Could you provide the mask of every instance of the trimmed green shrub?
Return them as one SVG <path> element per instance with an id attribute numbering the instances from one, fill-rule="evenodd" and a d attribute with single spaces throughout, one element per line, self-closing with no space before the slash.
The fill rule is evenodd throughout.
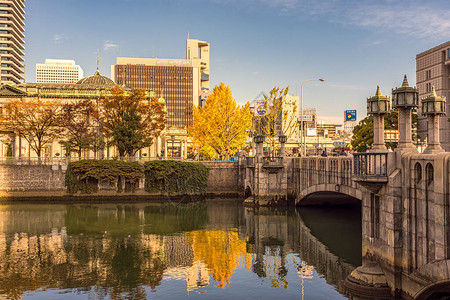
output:
<path id="1" fill-rule="evenodd" d="M 203 164 L 197 163 L 166 160 L 159 161 L 149 161 L 144 164 L 145 180 L 145 191 L 152 193 L 158 192 L 162 195 L 169 194 L 183 195 L 190 194 L 203 194 L 206 190 L 209 172 L 209 171 Z"/>
<path id="2" fill-rule="evenodd" d="M 131 162 L 116 160 L 82 160 L 78 161 L 72 162 L 69 163 L 66 171 L 65 184 L 68 193 L 73 194 L 77 193 L 79 190 L 82 193 L 90 193 L 98 191 L 98 181 L 108 181 L 113 186 L 117 186 L 117 191 L 122 192 L 122 178 L 125 182 L 125 191 L 130 192 L 134 191 L 138 182 L 144 175 L 143 168 L 141 164 L 137 162 Z"/>

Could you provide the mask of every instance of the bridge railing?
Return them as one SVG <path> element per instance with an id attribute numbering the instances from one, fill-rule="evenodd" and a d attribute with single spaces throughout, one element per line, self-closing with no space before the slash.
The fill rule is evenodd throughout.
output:
<path id="1" fill-rule="evenodd" d="M 387 177 L 387 161 L 388 153 L 379 153 L 373 152 L 375 153 L 366 152 L 368 153 L 353 153 L 354 159 L 354 176 L 369 177 Z"/>
<path id="2" fill-rule="evenodd" d="M 311 186 L 322 184 L 331 184 L 338 185 L 353 186 L 352 178 L 353 172 L 352 161 L 352 157 L 329 157 L 325 158 L 321 157 L 302 157 L 300 158 L 294 158 L 293 167 L 293 171 L 294 171 L 292 179 L 294 183 L 295 188 L 300 191 Z"/>

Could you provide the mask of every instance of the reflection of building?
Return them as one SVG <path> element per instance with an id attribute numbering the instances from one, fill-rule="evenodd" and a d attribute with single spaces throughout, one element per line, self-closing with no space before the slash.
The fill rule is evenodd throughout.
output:
<path id="1" fill-rule="evenodd" d="M 193 105 L 199 106 L 201 100 L 208 96 L 205 92 L 209 90 L 209 44 L 198 40 L 188 39 L 186 42 L 186 60 L 180 59 L 131 58 L 117 58 L 117 64 L 111 66 L 111 72 L 113 80 L 120 85 L 124 85 L 134 88 L 139 88 L 150 89 L 161 95 L 166 100 L 166 104 L 168 121 L 163 140 L 165 144 L 163 148 L 168 150 L 163 155 L 170 157 L 187 157 L 188 141 L 186 127 L 192 124 L 193 116 Z"/>
<path id="2" fill-rule="evenodd" d="M 0 38 L 1 74 L 1 84 L 18 84 L 24 80 L 24 51 L 24 33 L 25 7 L 24 0 L 2 0 L 0 3 Z"/>
<path id="3" fill-rule="evenodd" d="M 68 60 L 46 59 L 44 64 L 36 64 L 36 83 L 75 83 L 83 78 L 83 71 L 79 65 L 76 65 L 74 60 Z"/>
<path id="4" fill-rule="evenodd" d="M 108 96 L 112 96 L 111 91 L 115 85 L 112 80 L 102 75 L 97 71 L 93 76 L 89 76 L 82 79 L 75 84 L 56 84 L 34 83 L 24 83 L 16 85 L 3 85 L 0 89 L 0 108 L 8 99 L 15 98 L 30 101 L 38 99 L 45 101 L 58 101 L 62 104 L 70 100 L 78 101 L 86 99 L 96 101 Z M 16 134 L 7 132 L 3 136 L 12 136 L 10 141 L 12 146 L 13 156 L 17 158 L 26 158 L 36 156 L 29 147 L 27 141 Z M 54 157 L 57 152 L 60 156 L 66 152 L 64 147 L 55 140 L 53 143 L 45 145 L 42 154 L 43 157 Z M 158 152 L 158 147 L 161 148 L 161 143 L 160 139 L 156 139 L 154 144 L 147 149 L 142 149 L 141 152 L 148 153 L 149 156 L 155 156 Z M 104 154 L 105 157 L 113 157 L 119 155 L 115 148 L 107 148 Z M 6 143 L 0 140 L 0 157 L 6 157 Z M 155 94 L 150 90 L 146 92 L 148 97 L 155 97 Z M 87 149 L 83 156 L 89 157 L 90 153 Z M 129 87 L 124 90 L 130 91 Z"/>
<path id="5" fill-rule="evenodd" d="M 450 72 L 450 41 L 416 55 L 416 82 L 419 89 L 419 99 L 427 97 L 431 92 L 433 85 L 435 88 L 436 94 L 450 99 L 450 84 L 449 80 Z M 440 139 L 442 147 L 447 151 L 450 151 L 450 122 L 447 121 L 447 117 L 445 117 L 440 119 Z M 423 142 L 426 140 L 428 127 L 427 122 L 427 117 L 421 115 L 421 108 L 419 105 L 418 112 L 419 123 L 418 126 L 418 134 Z M 447 101 L 447 115 L 450 110 L 450 101 Z"/>

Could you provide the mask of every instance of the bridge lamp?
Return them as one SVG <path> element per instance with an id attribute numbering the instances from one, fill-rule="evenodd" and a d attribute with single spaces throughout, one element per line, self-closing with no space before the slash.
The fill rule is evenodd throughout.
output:
<path id="1" fill-rule="evenodd" d="M 367 114 L 371 115 L 373 116 L 374 136 L 374 141 L 372 151 L 379 152 L 386 152 L 387 150 L 385 145 L 384 134 L 384 115 L 390 112 L 390 98 L 381 94 L 380 88 L 378 85 L 377 88 L 376 95 L 372 97 L 367 98 Z"/>
<path id="2" fill-rule="evenodd" d="M 399 138 L 398 149 L 406 149 L 415 148 L 412 142 L 412 133 L 411 126 L 412 122 L 411 113 L 412 109 L 418 107 L 418 89 L 415 87 L 410 87 L 407 78 L 405 74 L 403 82 L 401 87 L 392 90 L 392 108 L 398 109 L 399 129 Z"/>
<path id="3" fill-rule="evenodd" d="M 431 94 L 427 97 L 422 99 L 422 115 L 427 116 L 428 118 L 428 145 L 424 153 L 431 153 L 442 152 L 444 151 L 440 145 L 439 136 L 439 117 L 446 114 L 446 98 L 437 96 L 435 90 L 434 85 Z"/>

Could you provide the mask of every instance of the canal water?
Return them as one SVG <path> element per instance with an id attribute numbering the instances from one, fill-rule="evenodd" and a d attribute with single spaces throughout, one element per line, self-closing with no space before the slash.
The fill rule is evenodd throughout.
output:
<path id="1" fill-rule="evenodd" d="M 292 209 L 244 208 L 236 201 L 217 200 L 186 204 L 176 203 L 163 204 L 151 203 L 72 204 L 68 205 L 24 204 L 0 205 L 0 299 L 247 299 L 347 299 L 342 293 L 342 281 L 355 268 L 361 264 L 361 223 L 360 208 L 344 207 L 321 208 L 307 207 Z"/>

